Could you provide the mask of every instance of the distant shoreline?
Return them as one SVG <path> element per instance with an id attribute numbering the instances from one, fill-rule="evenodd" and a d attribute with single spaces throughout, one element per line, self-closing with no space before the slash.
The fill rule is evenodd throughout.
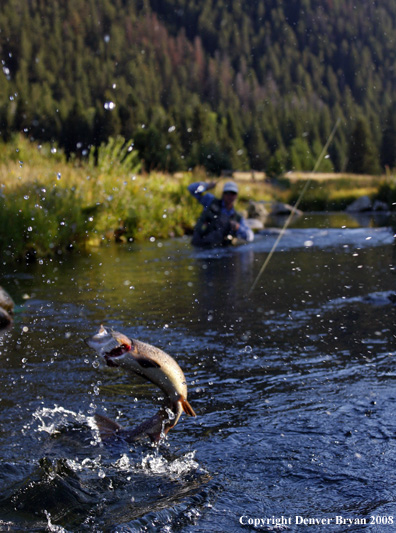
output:
<path id="1" fill-rule="evenodd" d="M 356 174 L 343 172 L 323 173 L 319 172 L 295 171 L 288 171 L 278 178 L 286 179 L 292 182 L 303 180 L 327 181 L 328 180 L 339 180 L 343 179 L 355 181 L 369 181 L 380 182 L 396 176 L 393 176 L 392 173 L 388 174 L 375 175 L 369 174 Z M 217 179 L 222 180 L 231 179 L 242 182 L 250 181 L 258 183 L 270 179 L 264 171 L 235 171 L 225 172 Z M 178 178 L 184 178 L 187 172 L 178 172 L 173 174 L 173 177 Z"/>
<path id="2" fill-rule="evenodd" d="M 264 172 L 233 172 L 215 179 L 200 168 L 187 172 L 171 174 L 157 172 L 145 173 L 133 172 L 110 153 L 108 166 L 96 166 L 89 162 L 66 161 L 62 153 L 47 152 L 44 146 L 39 150 L 26 140 L 19 138 L 17 149 L 7 146 L 0 160 L 0 247 L 3 252 L 3 263 L 27 259 L 31 261 L 47 257 L 58 257 L 71 250 L 90 248 L 112 240 L 128 242 L 141 242 L 191 234 L 201 209 L 188 192 L 187 187 L 191 182 L 216 179 L 215 195 L 220 197 L 224 182 L 233 178 L 239 185 L 237 209 L 245 215 L 251 201 L 264 202 L 278 202 L 294 205 L 301 192 L 301 181 L 312 180 L 301 201 L 300 209 L 304 211 L 343 211 L 360 196 L 385 202 L 392 211 L 396 203 L 396 182 L 390 172 L 385 176 L 327 173 L 289 172 L 278 179 L 269 179 Z"/>

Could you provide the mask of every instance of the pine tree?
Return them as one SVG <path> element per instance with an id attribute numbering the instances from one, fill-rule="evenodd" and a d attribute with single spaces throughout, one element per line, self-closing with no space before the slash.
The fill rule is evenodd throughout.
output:
<path id="1" fill-rule="evenodd" d="M 64 148 L 65 154 L 69 158 L 72 153 L 76 153 L 83 154 L 88 151 L 90 146 L 93 142 L 92 128 L 90 126 L 89 121 L 80 104 L 76 102 L 63 123 L 59 140 L 60 146 Z"/>
<path id="2" fill-rule="evenodd" d="M 374 143 L 373 138 L 368 121 L 362 117 L 357 120 L 350 136 L 348 152 L 348 160 L 347 171 L 358 174 L 376 174 L 380 172 L 379 163 L 379 157 L 378 150 Z"/>
<path id="3" fill-rule="evenodd" d="M 270 153 L 268 146 L 263 136 L 257 120 L 254 120 L 252 125 L 247 135 L 246 142 L 247 150 L 250 161 L 251 167 L 253 170 L 264 171 L 268 163 Z"/>
<path id="4" fill-rule="evenodd" d="M 293 139 L 304 136 L 311 148 L 325 141 L 336 117 L 341 117 L 342 123 L 330 148 L 331 158 L 337 171 L 342 169 L 349 149 L 352 163 L 355 156 L 347 125 L 362 115 L 370 122 L 369 145 L 381 146 L 381 163 L 395 166 L 392 121 L 386 117 L 395 93 L 394 54 L 396 5 L 394 1 L 361 2 L 356 10 L 351 1 L 327 0 L 300 0 L 296 2 L 221 0 L 142 0 L 135 2 L 124 0 L 28 0 L 1 0 L 0 5 L 0 58 L 4 76 L 0 81 L 1 130 L 3 135 L 22 130 L 42 140 L 50 138 L 62 143 L 69 137 L 68 151 L 79 146 L 85 119 L 98 145 L 119 133 L 130 139 L 141 132 L 142 124 L 156 132 L 173 149 L 156 158 L 168 169 L 170 165 L 200 164 L 203 148 L 217 154 L 226 153 L 233 168 L 247 166 L 247 152 L 253 166 L 264 167 L 270 160 L 279 160 L 279 146 L 291 147 Z M 181 147 L 168 139 L 166 124 L 175 121 Z M 155 114 L 159 106 L 164 114 L 158 123 Z M 115 109 L 104 109 L 105 102 L 115 102 Z M 375 169 L 377 165 L 366 161 L 363 167 Z M 72 115 L 76 103 L 82 111 Z M 181 109 L 180 119 L 176 117 L 175 109 Z M 218 151 L 210 148 L 217 143 Z M 386 124 L 384 132 L 378 127 Z"/>
<path id="5" fill-rule="evenodd" d="M 393 170 L 396 166 L 396 105 L 392 105 L 389 110 L 386 122 L 386 126 L 383 135 L 381 147 L 381 165 L 384 167 L 388 167 Z"/>
<path id="6" fill-rule="evenodd" d="M 308 171 L 312 171 L 315 163 L 313 155 L 309 145 L 306 139 L 301 137 L 293 139 L 291 144 L 289 158 L 289 162 L 291 169 L 295 170 Z"/>

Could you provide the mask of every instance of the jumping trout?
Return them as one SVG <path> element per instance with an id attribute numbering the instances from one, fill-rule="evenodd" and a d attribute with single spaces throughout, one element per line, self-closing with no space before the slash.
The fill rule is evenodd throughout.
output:
<path id="1" fill-rule="evenodd" d="M 141 376 L 159 387 L 166 396 L 166 407 L 162 409 L 153 417 L 130 432 L 130 438 L 125 440 L 136 440 L 140 434 L 144 433 L 155 441 L 159 440 L 161 431 L 165 434 L 176 425 L 183 411 L 190 416 L 197 416 L 187 400 L 187 386 L 184 373 L 174 359 L 166 353 L 158 348 L 134 339 L 130 339 L 119 332 L 106 330 L 102 325 L 99 332 L 92 337 L 86 339 L 86 343 L 105 359 L 108 366 L 123 368 Z M 99 414 L 96 418 L 99 427 L 103 433 L 121 433 L 122 427 Z"/>

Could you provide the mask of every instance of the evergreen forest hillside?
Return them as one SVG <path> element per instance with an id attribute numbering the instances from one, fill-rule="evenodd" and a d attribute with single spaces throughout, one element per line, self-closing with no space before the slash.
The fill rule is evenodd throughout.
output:
<path id="1" fill-rule="evenodd" d="M 274 176 L 287 169 L 311 170 L 337 119 L 341 123 L 320 170 L 377 173 L 396 166 L 396 4 L 393 0 L 286 0 L 2 0 L 0 6 L 0 133 L 6 143 L 18 131 L 39 142 L 49 142 L 63 149 L 68 157 L 84 157 L 90 150 L 118 136 L 131 140 L 146 168 L 173 172 L 201 166 L 214 174 L 226 169 L 263 170 Z"/>

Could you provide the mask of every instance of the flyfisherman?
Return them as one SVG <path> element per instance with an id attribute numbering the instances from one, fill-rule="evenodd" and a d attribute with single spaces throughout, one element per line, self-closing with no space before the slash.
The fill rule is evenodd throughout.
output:
<path id="1" fill-rule="evenodd" d="M 216 186 L 216 182 L 196 182 L 189 185 L 188 188 L 189 192 L 203 205 L 204 209 L 195 226 L 192 240 L 192 244 L 196 246 L 218 246 L 232 244 L 235 239 L 247 242 L 254 241 L 254 236 L 253 231 L 248 227 L 242 215 L 235 210 L 234 206 L 238 193 L 238 188 L 235 182 L 230 181 L 225 183 L 221 199 L 217 198 L 212 193 L 202 194 Z"/>

